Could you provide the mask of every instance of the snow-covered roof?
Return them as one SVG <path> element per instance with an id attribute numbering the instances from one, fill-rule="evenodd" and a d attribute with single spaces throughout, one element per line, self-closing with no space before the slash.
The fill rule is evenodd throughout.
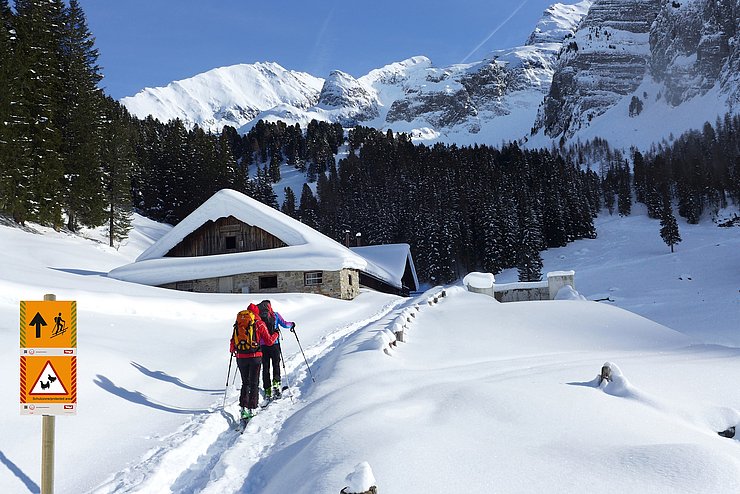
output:
<path id="1" fill-rule="evenodd" d="M 408 261 L 415 286 L 407 288 L 417 289 L 419 284 L 410 250 L 410 245 L 402 242 L 397 244 L 390 244 L 369 246 L 351 247 L 350 250 L 360 255 L 368 261 L 369 265 L 365 272 L 378 278 L 385 280 L 389 278 L 393 280 L 396 287 L 401 287 L 407 263 Z M 380 270 L 377 274 L 373 270 Z"/>
<path id="2" fill-rule="evenodd" d="M 223 189 L 215 194 L 141 254 L 134 263 L 122 266 L 109 272 L 111 278 L 151 285 L 158 285 L 180 281 L 226 276 L 248 272 L 325 270 L 334 272 L 343 268 L 358 269 L 396 287 L 401 287 L 401 279 L 385 269 L 308 226 L 235 190 Z M 187 236 L 207 222 L 231 215 L 244 223 L 260 228 L 283 241 L 288 246 L 273 249 L 195 257 L 163 257 Z"/>

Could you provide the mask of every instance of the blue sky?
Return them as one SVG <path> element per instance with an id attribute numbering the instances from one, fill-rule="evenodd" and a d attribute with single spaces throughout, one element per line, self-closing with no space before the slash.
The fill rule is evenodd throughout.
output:
<path id="1" fill-rule="evenodd" d="M 317 77 L 326 77 L 331 70 L 338 69 L 358 77 L 375 68 L 416 55 L 426 55 L 437 66 L 482 59 L 490 50 L 522 45 L 544 10 L 554 0 L 429 0 L 315 1 L 274 0 L 259 2 L 240 0 L 80 0 L 100 53 L 99 61 L 105 77 L 102 83 L 106 93 L 117 99 L 134 94 L 145 87 L 161 86 L 218 67 L 241 63 L 276 62 L 288 69 L 308 72 Z"/>

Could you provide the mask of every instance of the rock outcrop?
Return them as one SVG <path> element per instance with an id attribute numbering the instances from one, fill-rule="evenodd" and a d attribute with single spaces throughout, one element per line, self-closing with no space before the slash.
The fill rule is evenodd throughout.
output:
<path id="1" fill-rule="evenodd" d="M 543 130 L 546 136 L 567 140 L 624 99 L 629 97 L 640 109 L 645 95 L 638 92 L 638 87 L 647 81 L 658 85 L 654 98 L 663 98 L 668 105 L 676 107 L 715 88 L 726 98 L 728 111 L 737 105 L 740 62 L 738 34 L 740 30 L 740 0 L 599 0 L 592 6 L 574 36 L 566 39 L 562 46 L 550 90 L 538 114 L 534 130 Z M 630 104 L 630 117 L 634 108 Z"/>

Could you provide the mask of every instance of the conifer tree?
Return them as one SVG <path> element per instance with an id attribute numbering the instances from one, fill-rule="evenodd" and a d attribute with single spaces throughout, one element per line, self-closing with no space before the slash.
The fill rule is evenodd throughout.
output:
<path id="1" fill-rule="evenodd" d="M 226 188 L 231 188 L 235 190 L 244 190 L 247 185 L 248 176 L 244 171 L 237 161 L 228 139 L 225 134 L 221 134 L 218 139 L 216 145 L 215 162 L 214 167 L 217 168 L 216 179 L 216 186 L 213 192 Z"/>
<path id="2" fill-rule="evenodd" d="M 262 168 L 258 167 L 255 186 L 254 198 L 267 205 L 275 209 L 280 209 L 277 201 L 277 197 L 272 187 L 272 183 L 270 179 L 268 167 L 266 166 Z"/>
<path id="3" fill-rule="evenodd" d="M 631 199 L 632 190 L 630 182 L 630 176 L 629 167 L 625 161 L 624 165 L 618 168 L 617 189 L 617 209 L 620 216 L 628 216 L 631 214 L 632 198 Z"/>
<path id="4" fill-rule="evenodd" d="M 271 156 L 270 160 L 269 169 L 269 176 L 272 183 L 278 183 L 281 179 L 281 174 L 280 170 L 281 162 L 281 156 L 279 152 L 274 152 Z"/>
<path id="5" fill-rule="evenodd" d="M 316 189 L 316 193 L 318 204 L 317 213 L 320 231 L 334 239 L 340 238 L 339 211 L 342 209 L 340 205 L 339 197 L 336 191 L 337 182 L 336 177 L 336 168 L 330 175 L 336 179 L 332 181 L 326 174 L 322 173 L 318 176 Z"/>
<path id="6" fill-rule="evenodd" d="M 191 180 L 191 169 L 187 151 L 188 141 L 188 133 L 180 119 L 176 119 L 164 124 L 160 166 L 158 173 L 158 186 L 157 209 L 161 219 L 167 223 L 175 225 L 191 212 L 188 195 L 191 188 L 195 186 Z"/>
<path id="7" fill-rule="evenodd" d="M 645 203 L 645 191 L 646 187 L 645 180 L 646 182 L 645 173 L 645 161 L 643 156 L 639 151 L 635 150 L 633 156 L 633 171 L 634 185 L 636 196 L 636 201 Z"/>
<path id="8" fill-rule="evenodd" d="M 572 185 L 563 182 L 568 178 L 565 174 L 564 165 L 561 161 L 555 160 L 548 153 L 544 158 L 544 172 L 541 179 L 545 181 L 543 192 L 544 196 L 543 200 L 542 229 L 547 242 L 547 247 L 560 247 L 566 245 L 569 238 L 566 215 L 569 211 L 566 202 L 567 197 L 565 193 L 567 189 L 571 189 Z"/>
<path id="9" fill-rule="evenodd" d="M 318 203 L 311 189 L 307 183 L 304 183 L 303 186 L 299 204 L 298 219 L 303 223 L 315 229 L 319 227 L 317 215 Z"/>
<path id="10" fill-rule="evenodd" d="M 519 247 L 517 253 L 517 267 L 519 281 L 528 282 L 541 280 L 543 263 L 540 253 L 541 243 L 541 228 L 535 209 L 531 207 L 525 209 L 521 206 L 524 204 L 524 196 L 521 195 L 519 202 L 523 215 L 520 219 L 520 228 Z"/>
<path id="11" fill-rule="evenodd" d="M 149 116 L 142 121 L 136 121 L 137 135 L 137 145 L 135 150 L 136 154 L 134 169 L 132 175 L 132 195 L 135 209 L 142 214 L 154 220 L 163 220 L 160 211 L 159 198 L 160 182 L 162 178 L 163 156 L 164 125 Z"/>
<path id="12" fill-rule="evenodd" d="M 663 210 L 660 222 L 660 235 L 664 242 L 671 248 L 671 252 L 674 253 L 674 246 L 682 241 L 676 219 L 673 214 L 670 200 L 665 196 L 663 203 Z"/>
<path id="13" fill-rule="evenodd" d="M 284 189 L 284 200 L 281 206 L 281 212 L 293 218 L 297 218 L 298 216 L 296 205 L 296 199 L 295 195 L 293 191 L 289 186 Z"/>
<path id="14" fill-rule="evenodd" d="M 14 140 L 13 155 L 16 162 L 12 169 L 9 194 L 11 201 L 7 208 L 17 222 L 22 223 L 29 219 L 59 229 L 62 225 L 62 205 L 64 200 L 63 165 L 61 153 L 61 135 L 58 120 L 61 89 L 59 50 L 61 43 L 61 35 L 63 4 L 58 0 L 16 0 L 16 43 L 12 59 L 16 82 L 10 85 L 17 89 L 9 126 Z"/>
<path id="15" fill-rule="evenodd" d="M 62 138 L 61 152 L 64 164 L 65 209 L 67 216 L 67 227 L 75 232 L 79 225 L 96 226 L 102 223 L 106 216 L 106 199 L 102 185 L 101 147 L 102 143 L 103 112 L 101 106 L 103 95 L 97 84 L 103 79 L 97 64 L 98 51 L 94 46 L 94 39 L 88 28 L 85 16 L 77 0 L 70 0 L 69 7 L 65 12 L 60 51 L 62 86 L 60 115 L 59 119 Z"/>
<path id="16" fill-rule="evenodd" d="M 14 26 L 14 17 L 7 0 L 0 0 L 0 89 L 0 122 L 8 122 L 0 126 L 0 211 L 10 211 L 12 201 L 9 197 L 13 190 L 13 178 L 16 174 L 15 169 L 17 161 L 13 157 L 16 151 L 15 141 L 11 131 L 11 113 L 12 103 L 17 96 L 17 89 L 15 85 L 17 78 L 13 78 L 13 70 L 11 66 L 13 62 L 13 50 L 16 40 Z"/>
<path id="17" fill-rule="evenodd" d="M 101 155 L 103 171 L 102 184 L 105 192 L 107 215 L 109 244 L 111 247 L 125 239 L 132 227 L 132 212 L 131 177 L 135 156 L 133 147 L 135 140 L 131 118 L 126 109 L 109 97 L 104 103 L 104 107 L 107 119 L 103 128 Z"/>
<path id="18" fill-rule="evenodd" d="M 484 269 L 488 272 L 495 274 L 499 273 L 504 267 L 502 263 L 501 232 L 497 230 L 496 219 L 499 214 L 495 203 L 493 201 L 484 205 L 481 211 L 482 233 L 481 237 L 482 241 L 481 258 L 481 262 Z"/>
<path id="19" fill-rule="evenodd" d="M 184 210 L 189 213 L 197 208 L 215 192 L 224 187 L 224 176 L 225 170 L 222 169 L 222 164 L 216 159 L 218 146 L 216 138 L 197 125 L 187 133 L 187 168 L 190 174 L 185 194 L 183 198 Z"/>

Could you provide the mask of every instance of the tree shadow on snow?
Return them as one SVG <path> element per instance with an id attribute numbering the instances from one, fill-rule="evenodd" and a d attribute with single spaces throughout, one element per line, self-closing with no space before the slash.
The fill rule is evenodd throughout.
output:
<path id="1" fill-rule="evenodd" d="M 217 394 L 221 394 L 226 390 L 222 389 L 209 389 L 199 388 L 186 384 L 181 380 L 162 371 L 153 371 L 136 362 L 131 361 L 131 365 L 148 377 L 171 383 L 182 388 L 193 391 L 206 392 L 216 395 Z"/>
<path id="2" fill-rule="evenodd" d="M 116 385 L 106 377 L 98 374 L 93 382 L 103 389 L 115 395 L 128 401 L 155 409 L 172 413 L 197 415 L 211 412 L 206 409 L 189 409 L 173 407 L 154 401 L 142 393 L 137 391 L 131 391 Z"/>
<path id="3" fill-rule="evenodd" d="M 0 451 L 0 462 L 4 465 L 24 484 L 28 491 L 35 494 L 40 493 L 40 487 L 32 480 L 16 465 L 10 460 L 6 457 L 2 451 Z"/>

